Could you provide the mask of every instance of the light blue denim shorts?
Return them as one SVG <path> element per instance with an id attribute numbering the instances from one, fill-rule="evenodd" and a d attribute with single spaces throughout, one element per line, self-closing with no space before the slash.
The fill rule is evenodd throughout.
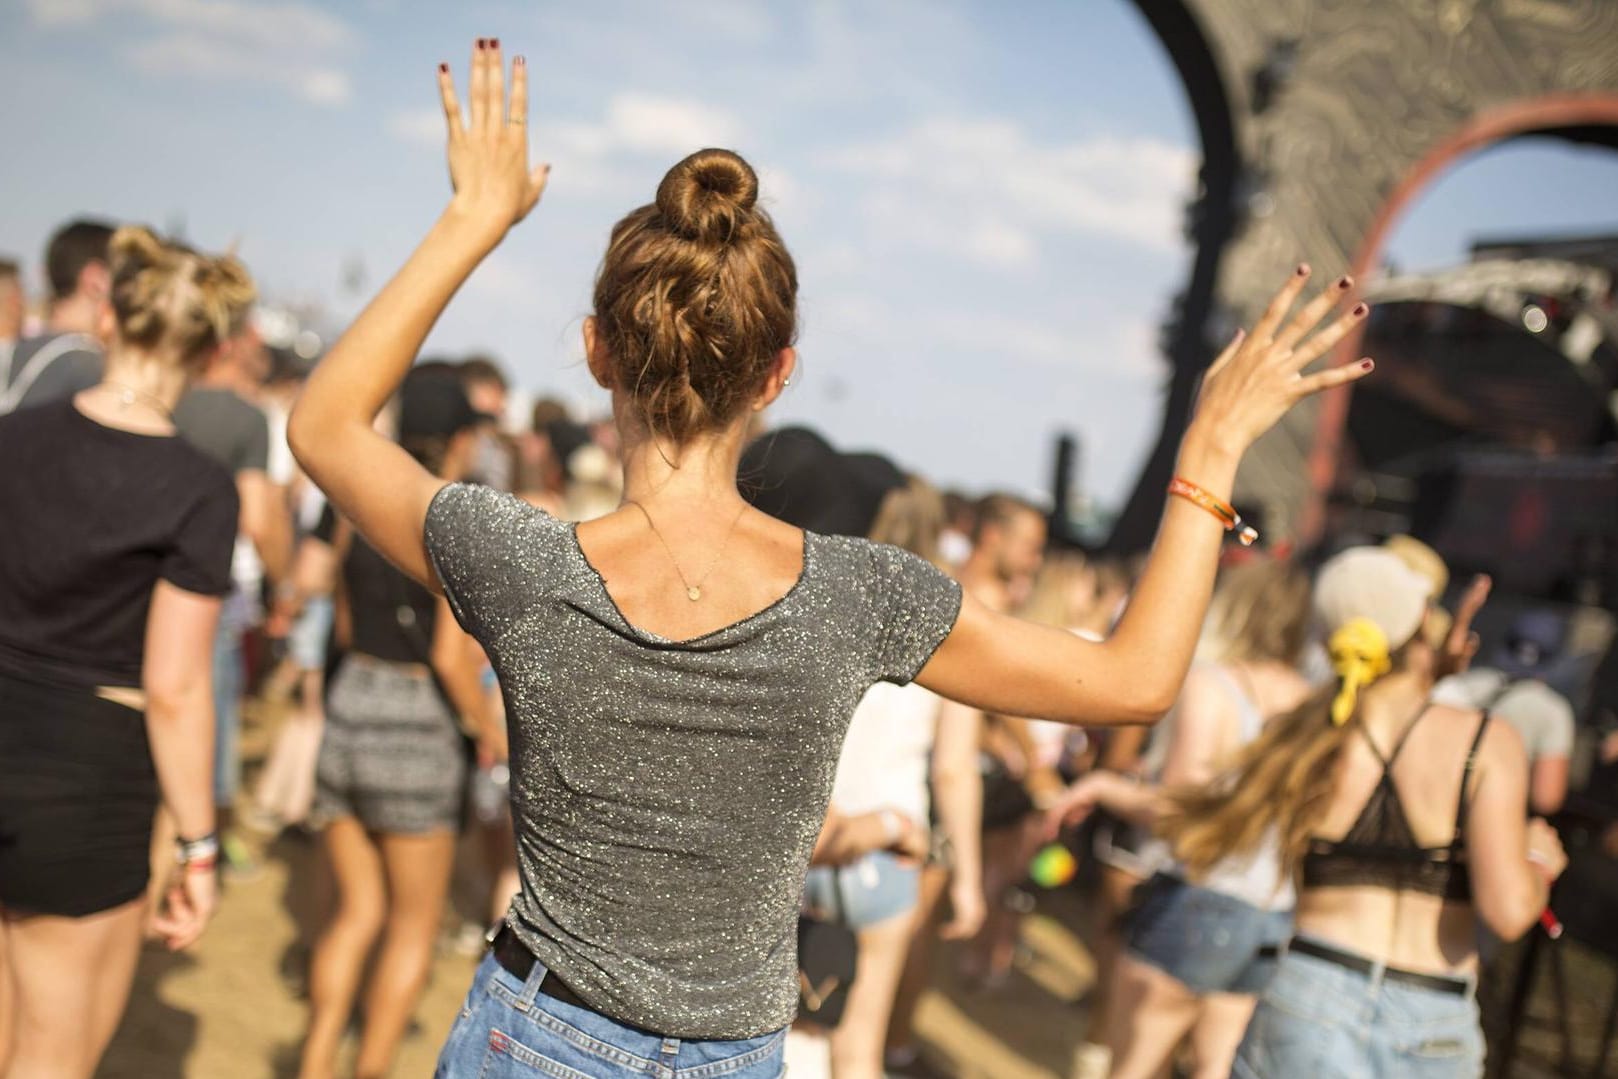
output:
<path id="1" fill-rule="evenodd" d="M 1232 1073 L 1234 1079 L 1384 1079 L 1477 1079 L 1483 1075 L 1484 1047 L 1473 980 L 1466 979 L 1463 993 L 1450 993 L 1383 979 L 1380 966 L 1362 974 L 1317 957 L 1290 951 L 1282 956 L 1275 976 L 1262 996 L 1243 1040 Z"/>
<path id="2" fill-rule="evenodd" d="M 844 867 L 816 867 L 808 872 L 805 883 L 805 911 L 814 917 L 843 925 L 856 932 L 914 910 L 919 898 L 920 871 L 918 867 L 904 865 L 892 854 L 878 851 Z"/>
<path id="3" fill-rule="evenodd" d="M 501 966 L 487 953 L 478 967 L 470 990 L 439 1057 L 434 1079 L 702 1079 L 780 1079 L 784 1074 L 785 1029 L 754 1038 L 741 1040 L 684 1040 L 651 1034 L 538 992 L 548 968 L 537 960 L 526 980 L 520 980 Z"/>

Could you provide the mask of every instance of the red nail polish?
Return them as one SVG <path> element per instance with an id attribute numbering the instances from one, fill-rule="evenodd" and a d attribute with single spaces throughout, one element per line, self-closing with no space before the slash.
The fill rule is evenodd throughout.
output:
<path id="1" fill-rule="evenodd" d="M 1296 275 L 1301 277 L 1306 276 L 1309 272 L 1309 267 L 1307 263 L 1301 263 L 1297 266 Z"/>
<path id="2" fill-rule="evenodd" d="M 481 51 L 487 47 L 487 39 L 483 38 L 478 38 L 476 41 L 476 48 Z"/>
<path id="3" fill-rule="evenodd" d="M 491 38 L 489 44 L 489 48 L 499 48 L 499 39 L 495 38 Z"/>
<path id="4" fill-rule="evenodd" d="M 1368 371 L 1374 369 L 1374 361 L 1370 359 L 1363 359 L 1358 366 L 1363 370 Z"/>
<path id="5" fill-rule="evenodd" d="M 1352 282 L 1351 278 L 1346 275 L 1337 280 L 1337 287 L 1342 290 L 1346 290 L 1351 286 Z"/>
<path id="6" fill-rule="evenodd" d="M 447 74 L 449 70 L 449 65 L 442 61 L 438 66 L 439 73 Z"/>
<path id="7" fill-rule="evenodd" d="M 1363 316 L 1367 313 L 1369 309 L 1367 304 L 1361 302 L 1352 309 L 1352 313 L 1356 316 Z"/>

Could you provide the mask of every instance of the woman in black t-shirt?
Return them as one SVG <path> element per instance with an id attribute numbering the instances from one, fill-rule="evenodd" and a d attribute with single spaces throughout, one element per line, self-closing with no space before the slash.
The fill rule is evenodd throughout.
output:
<path id="1" fill-rule="evenodd" d="M 382 942 L 368 977 L 356 1075 L 386 1075 L 425 982 L 447 894 L 466 780 L 466 756 L 456 717 L 478 734 L 482 755 L 504 759 L 504 727 L 492 722 L 481 685 L 482 653 L 451 615 L 447 602 L 401 572 L 329 509 L 314 535 L 330 546 L 338 593 L 338 644 L 345 652 L 332 670 L 312 813 L 337 884 L 338 905 L 314 949 L 309 980 L 310 1014 L 301 1075 L 329 1076 L 374 944 Z M 477 419 L 459 380 L 449 374 L 417 370 L 406 379 L 399 400 L 399 444 L 422 466 L 447 481 L 462 478 L 472 457 Z"/>
<path id="2" fill-rule="evenodd" d="M 212 774 L 211 642 L 229 572 L 239 508 L 231 476 L 177 435 L 170 414 L 193 372 L 246 315 L 255 293 L 245 269 L 232 257 L 206 257 L 140 228 L 123 228 L 110 241 L 111 305 L 104 318 L 109 344 L 103 381 L 73 398 L 0 417 L 0 680 L 0 962 L 0 986 L 15 985 L 15 999 L 0 1001 L 0 1062 L 10 1053 L 13 1075 L 89 1076 L 116 1027 L 132 980 L 145 915 L 151 827 L 159 795 L 179 826 L 179 866 L 152 925 L 172 950 L 196 941 L 215 906 Z"/>

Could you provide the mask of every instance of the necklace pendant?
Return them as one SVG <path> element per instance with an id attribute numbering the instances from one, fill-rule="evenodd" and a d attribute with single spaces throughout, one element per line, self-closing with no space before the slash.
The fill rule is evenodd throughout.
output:
<path id="1" fill-rule="evenodd" d="M 694 586 L 689 586 L 687 590 L 688 599 L 693 602 L 699 601 L 702 595 L 700 587 Z"/>

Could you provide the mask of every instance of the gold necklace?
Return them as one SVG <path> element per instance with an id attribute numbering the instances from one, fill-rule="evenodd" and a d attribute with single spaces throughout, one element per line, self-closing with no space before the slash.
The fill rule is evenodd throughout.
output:
<path id="1" fill-rule="evenodd" d="M 685 576 L 673 551 L 649 512 L 641 503 L 633 499 L 624 499 L 626 503 L 635 506 L 645 517 L 652 530 L 664 547 L 676 572 L 685 588 L 687 597 L 692 602 L 700 601 L 702 597 L 702 587 L 717 567 L 725 552 L 741 517 L 747 508 L 745 502 L 732 521 L 721 545 L 708 568 L 698 580 L 694 583 Z"/>
<path id="2" fill-rule="evenodd" d="M 115 392 L 120 403 L 126 407 L 138 403 L 144 404 L 161 415 L 164 421 L 173 422 L 172 410 L 160 397 L 126 385 L 108 380 L 103 380 L 99 385 Z"/>

